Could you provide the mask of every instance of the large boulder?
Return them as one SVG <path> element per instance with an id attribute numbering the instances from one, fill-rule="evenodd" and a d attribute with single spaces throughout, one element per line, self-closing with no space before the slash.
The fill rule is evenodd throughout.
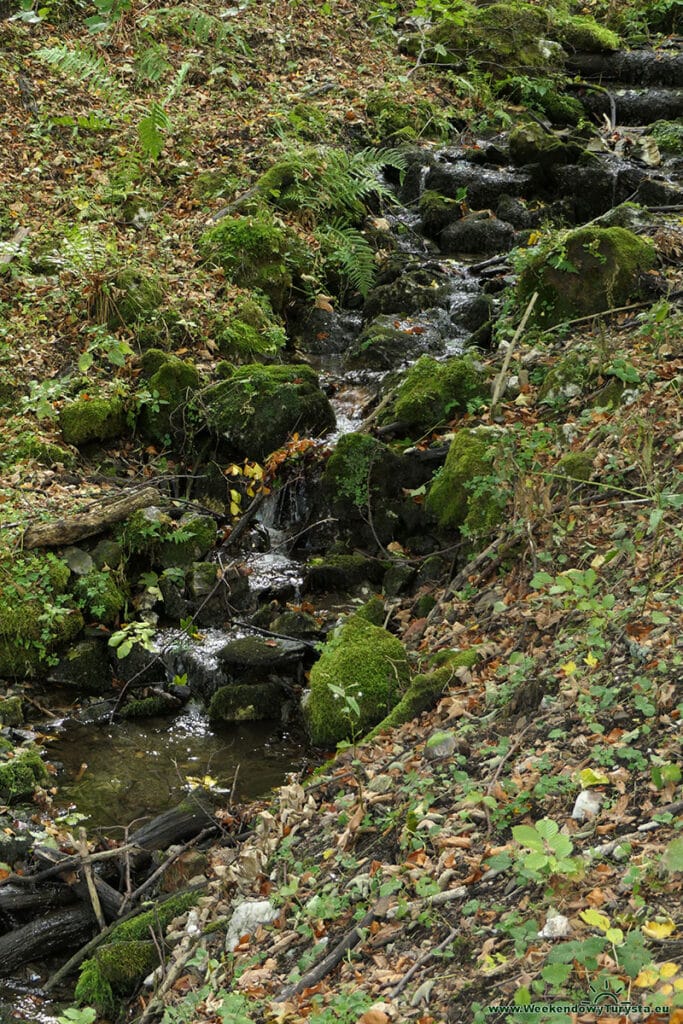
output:
<path id="1" fill-rule="evenodd" d="M 123 401 L 118 396 L 104 397 L 91 397 L 82 395 L 63 407 L 59 415 L 59 422 L 64 441 L 77 447 L 95 442 L 107 441 L 121 436 L 126 431 L 126 419 Z"/>
<path id="2" fill-rule="evenodd" d="M 234 369 L 229 378 L 212 385 L 202 393 L 199 413 L 210 432 L 219 439 L 233 456 L 263 459 L 271 452 L 285 444 L 291 434 L 320 436 L 334 428 L 335 420 L 334 413 L 327 398 L 320 388 L 315 372 L 307 365 L 280 365 L 267 367 L 259 364 L 251 364 Z"/>
<path id="3" fill-rule="evenodd" d="M 158 349 L 151 348 L 145 353 L 142 360 L 142 373 L 145 380 L 145 389 L 137 394 L 141 408 L 139 422 L 144 433 L 154 440 L 165 442 L 174 436 L 180 437 L 185 435 L 186 408 L 192 395 L 199 385 L 199 375 L 193 363 Z"/>
<path id="4" fill-rule="evenodd" d="M 517 286 L 517 297 L 521 305 L 526 304 L 534 292 L 539 293 L 532 317 L 539 324 L 551 326 L 564 321 L 602 312 L 625 304 L 638 294 L 640 286 L 639 276 L 653 266 L 655 259 L 654 247 L 650 240 L 642 238 L 623 228 L 587 226 L 557 236 L 530 257 L 520 273 Z"/>
<path id="5" fill-rule="evenodd" d="M 310 672 L 310 692 L 304 707 L 304 713 L 313 745 L 330 747 L 345 739 L 357 739 L 380 721 L 397 702 L 409 683 L 409 666 L 403 646 L 399 640 L 383 628 L 372 624 L 358 615 L 354 615 L 345 620 L 328 641 L 319 660 Z"/>

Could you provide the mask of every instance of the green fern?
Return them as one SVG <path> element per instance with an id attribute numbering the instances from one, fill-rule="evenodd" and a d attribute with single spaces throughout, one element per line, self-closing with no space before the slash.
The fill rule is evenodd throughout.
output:
<path id="1" fill-rule="evenodd" d="M 172 66 L 167 59 L 168 49 L 165 45 L 152 44 L 141 51 L 136 60 L 136 76 L 144 83 L 156 84 L 171 70 Z"/>
<path id="2" fill-rule="evenodd" d="M 337 271 L 351 288 L 356 290 L 365 298 L 373 285 L 377 269 L 374 252 L 368 241 L 361 232 L 339 220 L 337 220 L 319 228 L 314 234 L 325 257 L 326 270 Z"/>
<path id="3" fill-rule="evenodd" d="M 147 115 L 141 119 L 138 125 L 138 138 L 144 154 L 154 159 L 158 158 L 165 144 L 165 133 L 170 130 L 171 124 L 167 114 L 159 103 L 153 102 Z"/>
<path id="4" fill-rule="evenodd" d="M 350 226 L 359 224 L 367 212 L 368 203 L 374 199 L 393 201 L 391 190 L 382 178 L 383 169 L 388 165 L 404 171 L 406 164 L 405 155 L 395 150 L 380 150 L 368 148 L 352 154 L 341 149 L 322 147 L 291 152 L 267 171 L 259 181 L 259 191 L 274 205 L 282 209 L 305 210 L 318 221 L 331 217 L 335 218 Z"/>
<path id="5" fill-rule="evenodd" d="M 58 268 L 80 276 L 100 272 L 110 265 L 115 252 L 115 247 L 95 226 L 75 225 L 66 230 L 59 249 L 45 258 L 47 262 Z"/>
<path id="6" fill-rule="evenodd" d="M 90 51 L 80 47 L 71 49 L 63 45 L 38 50 L 36 56 L 45 63 L 54 67 L 67 77 L 80 83 L 101 94 L 111 101 L 118 103 L 124 102 L 127 95 L 123 86 L 110 75 L 103 60 Z"/>

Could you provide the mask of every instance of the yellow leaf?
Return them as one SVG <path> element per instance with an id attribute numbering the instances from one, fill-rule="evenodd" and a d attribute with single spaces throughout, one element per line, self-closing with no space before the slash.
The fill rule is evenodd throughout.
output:
<path id="1" fill-rule="evenodd" d="M 561 670 L 563 671 L 566 676 L 570 676 L 574 674 L 577 669 L 577 664 L 573 661 L 568 661 L 560 666 Z"/>
<path id="2" fill-rule="evenodd" d="M 590 668 L 594 668 L 599 662 L 598 658 L 591 652 L 583 659 L 585 664 L 589 666 Z"/>
<path id="3" fill-rule="evenodd" d="M 580 917 L 587 923 L 606 934 L 611 928 L 611 924 L 609 918 L 593 908 L 580 912 Z"/>
<path id="4" fill-rule="evenodd" d="M 533 231 L 529 234 L 527 242 L 527 246 L 532 246 L 536 244 L 543 237 L 542 232 L 538 231 Z"/>
<path id="5" fill-rule="evenodd" d="M 240 505 L 234 502 L 230 502 L 230 513 L 232 516 L 236 516 L 240 514 Z"/>
<path id="6" fill-rule="evenodd" d="M 598 771 L 592 768 L 587 768 L 582 770 L 579 774 L 581 784 L 584 789 L 590 788 L 591 786 L 604 785 L 609 784 L 609 778 L 604 772 Z"/>
<path id="7" fill-rule="evenodd" d="M 591 568 L 596 569 L 600 568 L 606 561 L 605 556 L 601 554 L 596 554 L 590 563 Z"/>
<path id="8" fill-rule="evenodd" d="M 655 939 L 663 939 L 668 937 L 676 930 L 676 926 L 673 921 L 669 920 L 664 922 L 652 921 L 647 921 L 641 930 L 648 937 Z"/>
<path id="9" fill-rule="evenodd" d="M 639 988 L 650 988 L 657 984 L 659 980 L 659 974 L 657 970 L 651 967 L 647 967 L 640 972 L 632 984 Z"/>
<path id="10" fill-rule="evenodd" d="M 665 962 L 659 965 L 659 973 L 661 978 L 666 979 L 671 978 L 678 973 L 681 968 L 677 963 L 671 962 Z"/>

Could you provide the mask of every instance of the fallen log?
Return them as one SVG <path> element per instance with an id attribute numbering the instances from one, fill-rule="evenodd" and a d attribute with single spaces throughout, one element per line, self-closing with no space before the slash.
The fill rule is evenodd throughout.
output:
<path id="1" fill-rule="evenodd" d="M 136 870 L 147 862 L 155 851 L 167 849 L 171 845 L 184 842 L 210 827 L 218 829 L 213 813 L 213 806 L 209 798 L 198 794 L 192 794 L 176 807 L 161 814 L 133 833 L 128 838 L 128 845 L 138 849 L 131 852 L 131 864 Z"/>
<path id="2" fill-rule="evenodd" d="M 91 908 L 83 906 L 79 906 L 55 912 L 33 921 L 0 937 L 0 975 L 7 976 L 24 964 L 38 959 L 43 960 L 55 953 L 89 941 L 97 927 L 96 920 Z"/>
<path id="3" fill-rule="evenodd" d="M 112 920 L 118 916 L 124 903 L 124 898 L 121 893 L 98 875 L 93 875 L 93 880 L 99 901 L 107 919 Z M 78 872 L 85 866 L 82 858 L 78 866 L 73 867 L 73 858 L 58 851 L 42 847 L 34 847 L 34 855 L 37 859 L 59 867 L 61 861 L 67 861 L 71 865 L 63 867 L 65 872 Z M 68 885 L 80 900 L 86 903 L 91 903 L 91 898 L 87 881 L 79 877 Z M 91 861 L 87 860 L 90 866 Z"/>
<path id="4" fill-rule="evenodd" d="M 113 525 L 124 520 L 137 510 L 159 504 L 163 501 L 161 494 L 154 488 L 148 487 L 129 494 L 103 505 L 99 503 L 88 510 L 51 523 L 39 523 L 27 528 L 23 535 L 22 546 L 26 549 L 59 546 L 72 543 L 103 532 Z"/>
<path id="5" fill-rule="evenodd" d="M 43 886 L 39 889 L 18 887 L 11 885 L 0 889 L 0 913 L 13 914 L 21 914 L 30 911 L 37 912 L 51 910 L 74 902 L 74 894 L 67 888 L 61 885 L 51 885 Z"/>

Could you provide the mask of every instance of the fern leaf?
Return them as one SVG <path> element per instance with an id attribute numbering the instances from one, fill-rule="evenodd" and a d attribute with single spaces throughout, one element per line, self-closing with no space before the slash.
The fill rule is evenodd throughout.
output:
<path id="1" fill-rule="evenodd" d="M 193 64 L 189 61 L 184 61 L 176 75 L 172 84 L 167 93 L 165 101 L 168 104 L 178 95 Z"/>
<path id="2" fill-rule="evenodd" d="M 82 84 L 112 101 L 120 103 L 126 98 L 126 92 L 119 82 L 110 75 L 103 60 L 90 51 L 80 47 L 73 49 L 62 45 L 38 50 L 36 56 L 45 63 L 57 68 L 65 76 Z"/>
<path id="3" fill-rule="evenodd" d="M 316 231 L 316 236 L 322 247 L 328 254 L 327 261 L 331 267 L 339 271 L 351 287 L 359 292 L 365 298 L 373 285 L 377 270 L 373 250 L 364 235 L 359 231 L 346 225 L 342 220 L 338 219 Z"/>
<path id="4" fill-rule="evenodd" d="M 162 152 L 165 142 L 165 133 L 169 131 L 171 127 L 170 119 L 161 105 L 155 102 L 151 106 L 148 114 L 142 118 L 138 125 L 138 137 L 143 152 L 152 159 L 156 160 Z"/>

